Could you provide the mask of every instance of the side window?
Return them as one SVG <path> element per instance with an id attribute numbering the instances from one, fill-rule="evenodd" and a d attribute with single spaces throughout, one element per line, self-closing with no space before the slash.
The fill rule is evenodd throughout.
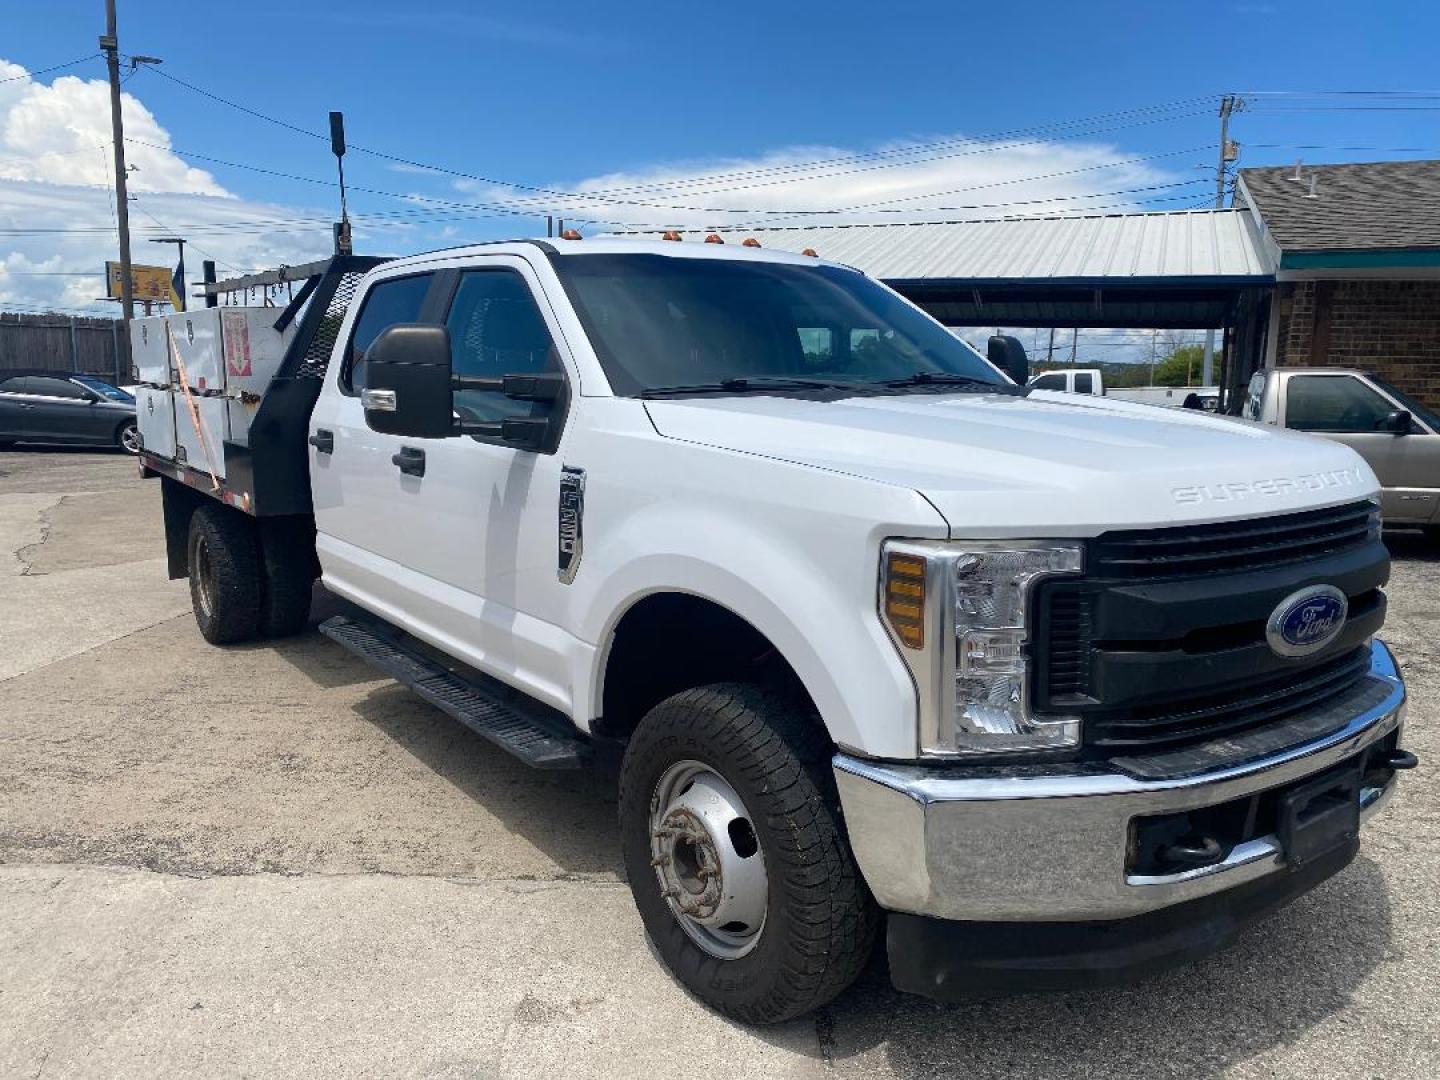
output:
<path id="1" fill-rule="evenodd" d="M 16 394 L 24 392 L 25 376 L 14 376 L 6 377 L 0 376 L 0 393 L 12 393 Z"/>
<path id="2" fill-rule="evenodd" d="M 346 356 L 346 365 L 340 376 L 340 386 L 346 393 L 357 394 L 364 386 L 364 354 L 383 330 L 393 325 L 419 321 L 423 304 L 434 274 L 427 273 L 380 282 L 367 293 L 353 330 Z"/>
<path id="3" fill-rule="evenodd" d="M 1093 375 L 1087 372 L 1075 374 L 1075 379 L 1074 392 L 1078 394 L 1089 395 L 1093 395 Z"/>
<path id="4" fill-rule="evenodd" d="M 1065 377 L 1063 373 L 1050 373 L 1039 376 L 1030 384 L 1034 389 L 1064 391 L 1066 390 Z"/>
<path id="5" fill-rule="evenodd" d="M 508 374 L 522 374 L 559 370 L 560 365 L 548 328 L 526 282 L 517 272 L 506 269 L 468 271 L 462 275 L 446 324 L 450 334 L 454 374 L 493 378 Z M 490 391 L 464 390 L 455 394 L 455 408 L 464 420 L 487 421 L 530 413 L 549 407 L 541 403 L 516 401 Z"/>
<path id="6" fill-rule="evenodd" d="M 1291 376 L 1286 391 L 1286 427 L 1304 431 L 1340 433 L 1373 432 L 1379 430 L 1382 421 L 1394 408 L 1388 401 L 1352 376 Z"/>
<path id="7" fill-rule="evenodd" d="M 26 391 L 28 394 L 83 401 L 90 398 L 82 388 L 68 380 L 61 378 L 41 377 L 33 376 L 28 379 Z"/>

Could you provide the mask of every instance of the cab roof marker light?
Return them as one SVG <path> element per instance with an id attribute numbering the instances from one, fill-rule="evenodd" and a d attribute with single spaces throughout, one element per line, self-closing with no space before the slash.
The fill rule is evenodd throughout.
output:
<path id="1" fill-rule="evenodd" d="M 682 241 L 682 236 L 680 232 L 673 230 L 667 230 L 662 234 L 661 239 L 665 241 Z"/>
<path id="2" fill-rule="evenodd" d="M 814 248 L 808 247 L 802 250 L 801 255 L 809 257 L 818 258 L 818 253 Z"/>
<path id="3" fill-rule="evenodd" d="M 577 241 L 584 239 L 578 230 L 571 228 L 567 228 L 561 232 L 560 239 Z"/>
<path id="4" fill-rule="evenodd" d="M 742 246 L 753 248 L 760 248 L 761 246 L 760 242 L 753 237 L 748 237 L 742 242 Z"/>
<path id="5" fill-rule="evenodd" d="M 724 244 L 724 239 L 715 233 L 711 233 L 705 237 L 704 242 L 712 244 Z"/>

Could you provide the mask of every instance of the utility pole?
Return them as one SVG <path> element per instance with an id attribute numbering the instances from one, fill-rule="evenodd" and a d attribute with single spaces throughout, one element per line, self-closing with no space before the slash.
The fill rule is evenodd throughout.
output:
<path id="1" fill-rule="evenodd" d="M 176 311 L 183 311 L 188 310 L 188 301 L 186 293 L 184 254 L 185 239 L 180 237 L 167 237 L 150 240 L 151 243 L 168 244 L 176 244 L 178 251 L 178 262 L 176 274 L 177 282 L 176 291 L 178 303 Z"/>
<path id="2" fill-rule="evenodd" d="M 125 160 L 119 65 L 116 0 L 106 0 L 107 27 L 105 35 L 100 37 L 99 46 L 106 56 L 110 88 L 113 151 L 114 155 L 116 205 L 121 271 L 121 294 L 122 316 L 127 326 L 133 318 L 134 308 L 128 205 L 127 173 Z"/>
<path id="3" fill-rule="evenodd" d="M 1074 368 L 1076 361 L 1078 342 L 1078 327 L 1072 329 L 1072 344 L 1070 356 L 1070 366 Z"/>
<path id="4" fill-rule="evenodd" d="M 1047 354 L 1047 366 L 1053 364 L 1053 359 L 1055 339 L 1055 328 L 1051 327 L 1049 335 L 1049 344 Z"/>
<path id="5" fill-rule="evenodd" d="M 1228 163 L 1238 158 L 1238 147 L 1229 140 L 1229 125 L 1231 114 L 1244 107 L 1244 101 L 1236 95 L 1227 94 L 1222 97 L 1219 111 L 1220 123 L 1219 155 L 1217 167 L 1215 209 L 1224 209 L 1226 168 Z M 1210 386 L 1212 382 L 1215 332 L 1213 328 L 1208 328 L 1206 333 L 1202 367 L 1202 385 Z"/>
<path id="6" fill-rule="evenodd" d="M 1150 361 L 1150 375 L 1149 384 L 1152 388 L 1155 384 L 1156 352 L 1158 340 L 1158 329 L 1152 331 L 1152 343 Z"/>

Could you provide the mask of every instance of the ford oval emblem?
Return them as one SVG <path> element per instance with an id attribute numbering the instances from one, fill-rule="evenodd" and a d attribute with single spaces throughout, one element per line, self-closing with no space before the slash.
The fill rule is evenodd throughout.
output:
<path id="1" fill-rule="evenodd" d="M 1343 592 L 1331 585 L 1318 585 L 1301 590 L 1286 597 L 1273 611 L 1267 620 L 1266 637 L 1271 650 L 1280 656 L 1297 657 L 1312 654 L 1322 649 L 1337 637 L 1344 625 L 1348 611 L 1348 600 Z"/>

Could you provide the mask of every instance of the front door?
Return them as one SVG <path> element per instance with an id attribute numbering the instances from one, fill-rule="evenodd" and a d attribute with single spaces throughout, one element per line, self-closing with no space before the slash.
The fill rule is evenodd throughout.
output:
<path id="1" fill-rule="evenodd" d="M 564 710 L 570 705 L 567 657 L 572 642 L 557 626 L 562 586 L 557 579 L 557 528 L 562 456 L 535 453 L 468 436 L 426 440 L 380 434 L 367 426 L 358 395 L 364 384 L 363 352 L 385 326 L 400 322 L 443 322 L 449 330 L 455 374 L 495 376 L 566 368 L 556 343 L 561 340 L 542 290 L 523 260 L 499 255 L 484 259 L 483 266 L 428 275 L 423 287 L 412 278 L 391 278 L 374 286 L 357 317 L 345 365 L 328 375 L 339 392 L 323 394 L 312 418 L 312 431 L 331 432 L 333 452 L 311 451 L 319 549 L 327 585 L 446 651 Z M 456 394 L 456 413 L 466 420 L 492 420 L 524 413 L 533 407 L 489 392 L 463 391 Z"/>
<path id="2" fill-rule="evenodd" d="M 44 442 L 83 443 L 110 443 L 113 434 L 112 413 L 95 407 L 96 397 L 72 381 L 62 377 L 30 376 L 26 383 L 27 402 L 30 407 L 26 413 L 26 438 Z"/>
<path id="3" fill-rule="evenodd" d="M 1358 377 L 1347 373 L 1293 375 L 1285 381 L 1284 426 L 1336 440 L 1355 449 L 1373 469 L 1382 486 L 1382 514 L 1388 523 L 1426 522 L 1440 510 L 1440 437 L 1416 421 L 1405 435 L 1382 429 L 1388 416 L 1402 407 Z"/>

